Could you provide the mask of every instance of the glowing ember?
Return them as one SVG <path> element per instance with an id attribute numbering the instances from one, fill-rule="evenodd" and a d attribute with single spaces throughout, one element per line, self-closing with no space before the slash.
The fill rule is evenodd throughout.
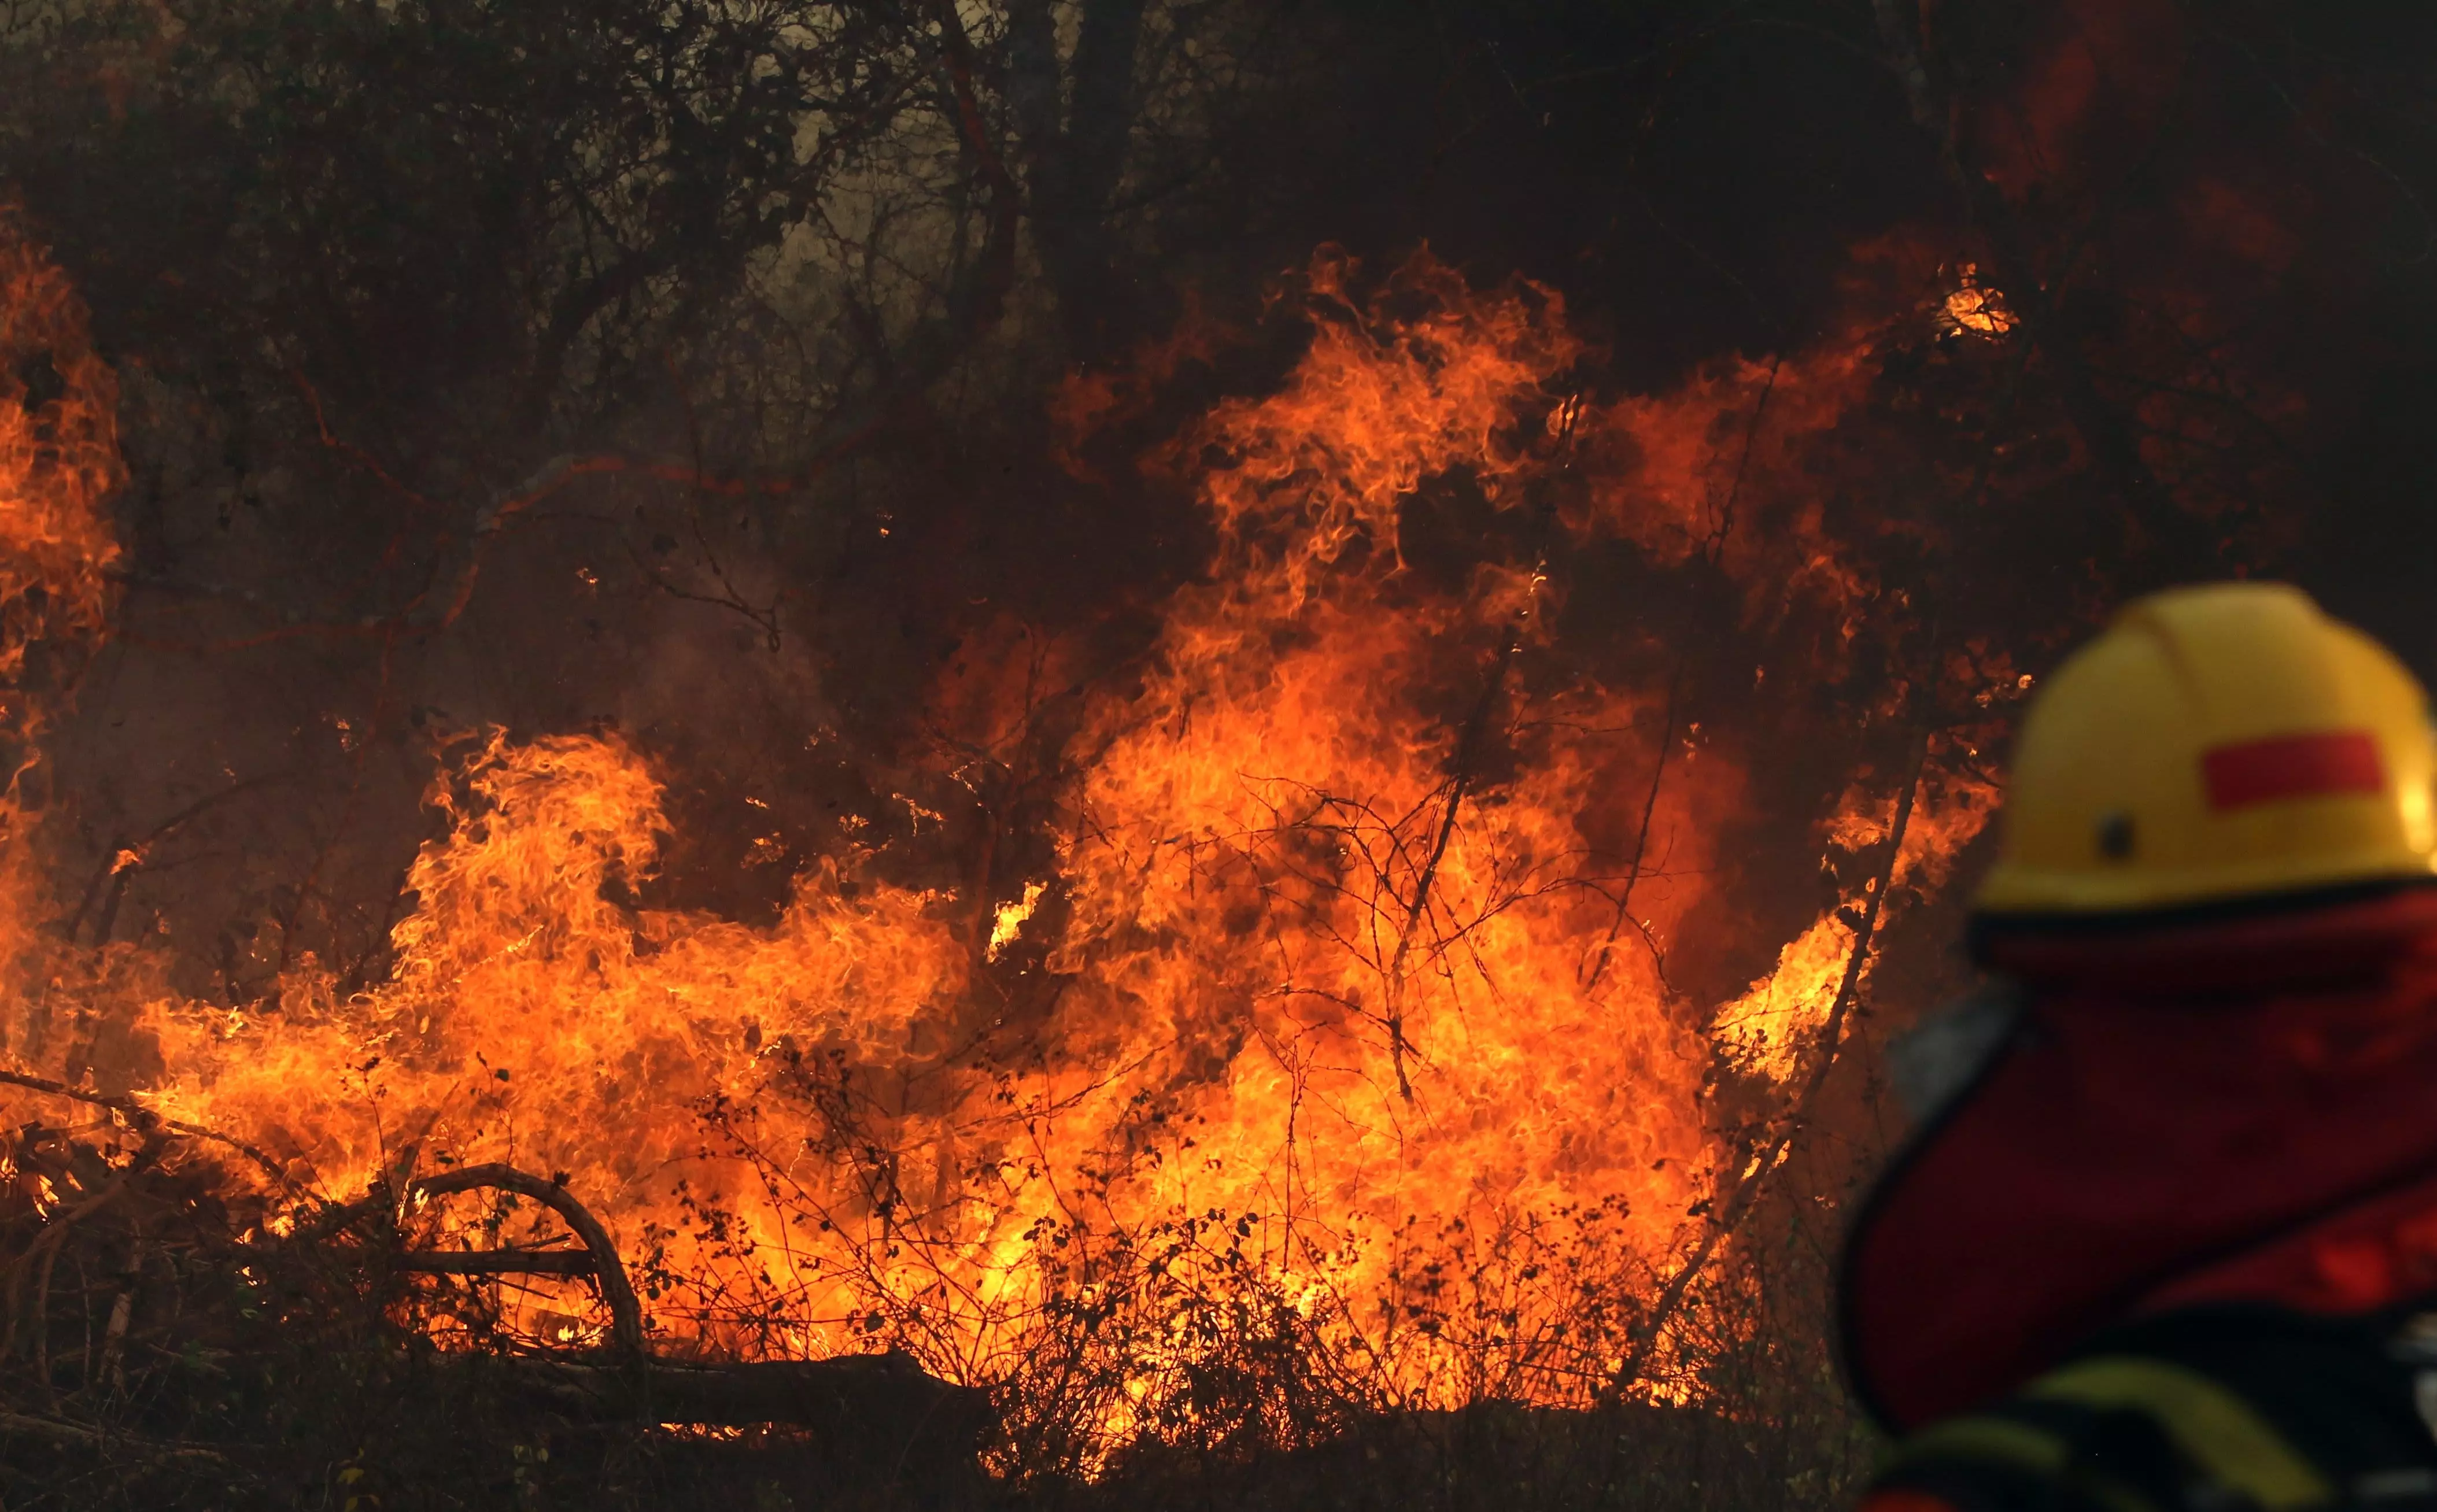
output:
<path id="1" fill-rule="evenodd" d="M 1947 330 L 1993 337 L 2010 335 L 2018 322 L 1999 291 L 1980 284 L 1976 265 L 1966 263 L 1961 267 L 1959 286 L 1947 296 L 1940 313 L 1940 325 Z"/>
<path id="2" fill-rule="evenodd" d="M 1025 925 L 1033 916 L 1047 887 L 1044 882 L 1026 883 L 1025 894 L 1020 901 L 1004 904 L 997 911 L 986 952 L 987 960 L 995 961 L 1005 949 L 1018 938 Z"/>

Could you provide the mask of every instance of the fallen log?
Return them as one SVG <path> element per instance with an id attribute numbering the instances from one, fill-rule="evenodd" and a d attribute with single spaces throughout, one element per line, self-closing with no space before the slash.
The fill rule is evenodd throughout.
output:
<path id="1" fill-rule="evenodd" d="M 934 1379 L 903 1353 L 801 1362 L 700 1364 L 652 1358 L 631 1363 L 597 1363 L 528 1356 L 481 1358 L 475 1367 L 531 1400 L 573 1417 L 727 1427 L 782 1425 L 806 1429 L 844 1442 L 884 1440 L 899 1448 L 916 1441 L 938 1451 L 973 1454 L 995 1420 L 988 1392 Z"/>

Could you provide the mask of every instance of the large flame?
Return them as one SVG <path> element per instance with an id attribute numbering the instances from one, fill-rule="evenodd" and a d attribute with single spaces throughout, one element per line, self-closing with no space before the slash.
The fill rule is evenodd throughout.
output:
<path id="1" fill-rule="evenodd" d="M 83 309 L 65 280 L 18 231 L 9 208 L 0 204 L 0 939 L 30 940 L 41 886 L 21 834 L 29 810 L 42 805 L 38 740 L 71 668 L 74 649 L 100 632 L 106 609 L 106 573 L 118 556 L 104 505 L 119 479 L 115 383 L 87 336 Z"/>
<path id="2" fill-rule="evenodd" d="M 233 1008 L 135 988 L 162 1066 L 146 1097 L 275 1154 L 296 1189 L 339 1197 L 456 1163 L 502 1159 L 564 1177 L 636 1262 L 661 1347 L 812 1356 L 895 1344 L 945 1374 L 996 1380 L 1042 1369 L 1043 1329 L 1083 1318 L 1109 1365 L 1092 1411 L 1120 1435 L 1171 1414 L 1214 1328 L 1287 1330 L 1398 1400 L 1446 1405 L 1485 1393 L 1567 1402 L 1596 1393 L 1635 1346 L 1638 1308 L 1701 1219 L 1721 1153 L 1702 1103 L 1721 1045 L 1744 1074 L 1790 1086 L 1847 978 L 1867 885 L 1856 882 L 1737 1003 L 1687 1003 L 1666 982 L 1661 949 L 1709 895 L 1709 840 L 1740 801 L 1741 773 L 1674 724 L 1666 684 L 1526 675 L 1552 636 L 1552 549 L 1618 536 L 1670 557 L 1720 549 L 1753 447 L 1747 416 L 1773 392 L 1780 439 L 1829 425 L 1851 352 L 1715 369 L 1677 394 L 1584 408 L 1569 393 L 1583 351 L 1552 292 L 1521 284 L 1481 293 L 1426 257 L 1363 302 L 1340 259 L 1314 266 L 1312 344 L 1274 394 L 1221 404 L 1159 463 L 1192 479 L 1219 541 L 1207 579 L 1176 593 L 1142 675 L 1085 696 L 1054 862 L 972 897 L 899 887 L 847 834 L 766 929 L 639 905 L 667 826 L 651 758 L 613 736 L 474 739 L 431 788 L 447 828 L 415 860 L 388 979 L 349 996 L 309 961 L 289 973 L 276 1002 Z M 57 339 L 82 419 L 26 422 L 0 404 L 1 592 L 49 585 L 53 637 L 99 625 L 109 390 L 79 343 Z M 1428 480 L 1464 478 L 1516 546 L 1450 587 L 1407 563 L 1402 511 Z M 1985 791 L 1925 788 L 1896 880 L 1930 880 L 1978 826 Z M 1853 794 L 1829 841 L 1854 850 L 1884 838 L 1895 807 L 1884 785 Z M 9 322 L 68 308 L 50 275 L 8 264 Z M 977 730 L 1020 724 L 1026 690 L 1016 679 L 958 697 Z M 598 1328 L 572 1281 L 548 1313 L 561 1341 Z M 1858 602 L 1868 586 L 1815 539 L 1806 567 Z M 10 619 L 1 672 L 21 688 L 29 629 Z M 1653 741 L 1685 746 L 1663 784 L 1646 777 Z M 29 1061 L 58 1051 L 20 1023 L 8 1045 Z"/>

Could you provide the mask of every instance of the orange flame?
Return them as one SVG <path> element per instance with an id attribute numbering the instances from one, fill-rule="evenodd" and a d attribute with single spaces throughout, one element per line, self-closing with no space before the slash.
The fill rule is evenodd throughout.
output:
<path id="1" fill-rule="evenodd" d="M 65 682 L 63 659 L 101 633 L 108 608 L 107 573 L 119 555 L 104 505 L 122 478 L 116 433 L 117 392 L 114 376 L 92 348 L 82 307 L 67 282 L 18 228 L 12 211 L 0 203 L 0 940 L 10 942 L 20 961 L 40 955 L 36 927 L 44 888 L 25 836 L 31 815 L 42 807 L 38 743 L 50 715 L 41 688 Z M 56 653 L 39 669 L 31 657 L 39 645 Z"/>
<path id="2" fill-rule="evenodd" d="M 1362 303 L 1341 258 L 1315 264 L 1313 343 L 1275 394 L 1223 403 L 1164 458 L 1195 479 L 1222 543 L 1207 582 L 1177 592 L 1144 677 L 1091 696 L 1057 864 L 1003 904 L 892 885 L 850 834 L 767 929 L 637 904 L 667 826 L 650 760 L 614 737 L 482 739 L 431 790 L 448 829 L 415 860 L 390 978 L 350 997 L 310 961 L 289 973 L 274 1013 L 228 1009 L 140 988 L 166 1072 L 149 1096 L 280 1155 L 297 1183 L 344 1196 L 412 1171 L 494 1158 L 564 1174 L 637 1263 L 663 1347 L 816 1356 L 892 1343 L 963 1379 L 1019 1374 L 1045 1319 L 1135 1312 L 1098 1418 L 1113 1439 L 1161 1422 L 1206 1336 L 1182 1296 L 1254 1300 L 1406 1402 L 1448 1405 L 1483 1394 L 1571 1402 L 1597 1391 L 1629 1348 L 1632 1311 L 1713 1188 L 1702 1093 L 1720 1043 L 1754 1075 L 1788 1080 L 1853 950 L 1853 926 L 1832 911 L 1785 947 L 1775 973 L 1712 1015 L 1668 987 L 1659 951 L 1706 895 L 1709 837 L 1741 798 L 1731 761 L 1685 762 L 1654 798 L 1620 779 L 1619 733 L 1666 726 L 1652 688 L 1582 681 L 1542 688 L 1511 669 L 1550 634 L 1547 575 L 1531 560 L 1482 565 L 1460 593 L 1424 587 L 1405 560 L 1403 510 L 1427 479 L 1460 473 L 1522 527 L 1697 548 L 1714 533 L 1745 402 L 1767 382 L 1790 433 L 1827 426 L 1850 353 L 1715 370 L 1678 393 L 1576 414 L 1567 379 L 1584 353 L 1554 293 L 1524 284 L 1482 292 L 1425 258 Z M 53 634 L 99 625 L 107 426 L 83 421 L 84 462 L 68 468 L 0 420 L 1 584 L 70 586 Z M 1903 843 L 1899 880 L 1932 880 L 1986 815 L 1985 792 L 1926 798 Z M 1535 523 L 1531 503 L 1579 420 L 1590 504 Z M 1853 847 L 1885 834 L 1887 800 L 1857 791 L 1832 839 Z M 1043 991 L 1013 994 L 994 976 L 1019 941 L 1040 943 Z M 574 1284 L 538 1329 L 550 1340 L 589 1338 Z M 18 267 L 9 308 L 56 309 L 62 296 Z M 1612 836 L 1667 837 L 1629 871 Z M 1606 1313 L 1587 1307 L 1586 1287 L 1631 1294 Z M 78 391 L 97 403 L 107 377 L 79 367 Z M 1816 570 L 1864 591 L 1822 547 Z"/>

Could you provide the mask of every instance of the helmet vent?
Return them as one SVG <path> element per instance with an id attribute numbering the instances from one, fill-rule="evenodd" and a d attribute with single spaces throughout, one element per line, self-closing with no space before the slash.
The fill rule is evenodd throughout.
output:
<path id="1" fill-rule="evenodd" d="M 2125 861 L 2133 855 L 2136 840 L 2134 821 L 2130 813 L 2116 809 L 2104 815 L 2097 822 L 2095 836 L 2098 852 L 2105 859 L 2112 861 Z"/>

